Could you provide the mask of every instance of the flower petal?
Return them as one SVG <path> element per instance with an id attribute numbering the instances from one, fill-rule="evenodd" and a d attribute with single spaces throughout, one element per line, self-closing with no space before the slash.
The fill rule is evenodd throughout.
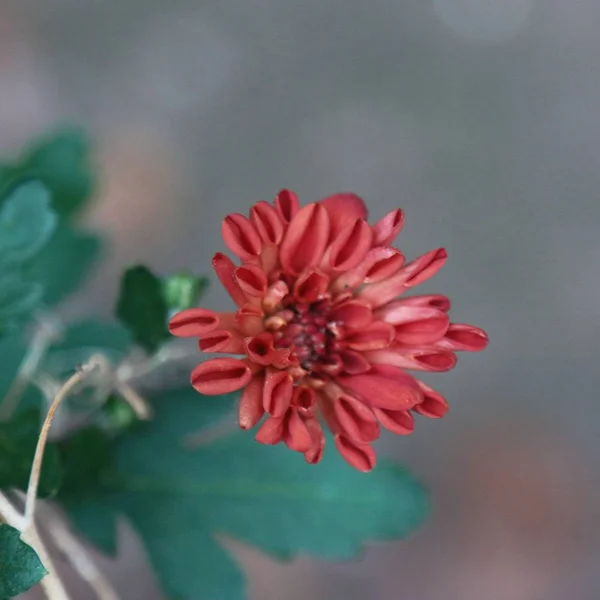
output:
<path id="1" fill-rule="evenodd" d="M 321 271 L 316 269 L 311 269 L 305 271 L 297 278 L 293 288 L 294 297 L 298 303 L 312 303 L 322 298 L 327 291 L 329 284 L 329 277 Z"/>
<path id="2" fill-rule="evenodd" d="M 363 328 L 354 331 L 348 334 L 343 340 L 347 347 L 353 350 L 360 351 L 374 350 L 387 347 L 393 342 L 395 335 L 394 327 L 388 323 L 381 321 L 376 321 Z"/>
<path id="3" fill-rule="evenodd" d="M 397 209 L 390 212 L 373 226 L 373 246 L 387 246 L 392 243 L 402 228 L 404 223 L 404 214 L 401 209 Z"/>
<path id="4" fill-rule="evenodd" d="M 245 304 L 236 311 L 234 318 L 235 325 L 244 336 L 252 336 L 257 334 L 263 330 L 263 312 L 258 306 L 250 304 Z"/>
<path id="5" fill-rule="evenodd" d="M 267 277 L 264 271 L 257 264 L 246 263 L 235 270 L 235 279 L 239 287 L 247 297 L 255 297 L 262 298 L 266 293 L 268 285 Z"/>
<path id="6" fill-rule="evenodd" d="M 349 375 L 353 375 L 365 373 L 369 371 L 371 367 L 369 362 L 361 353 L 346 349 L 340 352 L 340 356 L 342 363 L 343 371 Z"/>
<path id="7" fill-rule="evenodd" d="M 322 458 L 325 445 L 325 437 L 320 424 L 317 418 L 310 418 L 305 420 L 305 423 L 311 436 L 312 443 L 311 448 L 304 453 L 304 457 L 307 463 L 312 464 L 317 464 Z"/>
<path id="8" fill-rule="evenodd" d="M 338 193 L 320 200 L 319 204 L 325 207 L 329 215 L 331 224 L 330 239 L 334 240 L 343 229 L 350 223 L 357 219 L 367 219 L 368 214 L 366 206 L 363 200 L 355 194 L 351 193 Z"/>
<path id="9" fill-rule="evenodd" d="M 255 440 L 262 444 L 275 445 L 282 441 L 285 432 L 284 417 L 269 417 L 264 422 L 256 433 Z"/>
<path id="10" fill-rule="evenodd" d="M 341 428 L 342 433 L 351 439 L 363 443 L 367 443 L 376 440 L 379 436 L 379 425 L 375 416 L 372 410 L 359 400 L 348 394 L 342 394 L 333 402 L 334 412 Z"/>
<path id="11" fill-rule="evenodd" d="M 194 388 L 202 394 L 209 395 L 219 395 L 236 391 L 246 386 L 249 382 L 252 376 L 251 371 L 247 364 L 238 359 L 228 358 L 215 358 L 202 363 L 193 369 L 191 376 L 191 382 Z"/>
<path id="12" fill-rule="evenodd" d="M 360 297 L 370 302 L 373 307 L 377 307 L 382 306 L 401 294 L 408 289 L 425 281 L 434 275 L 443 265 L 447 258 L 447 252 L 442 248 L 433 250 L 407 264 L 394 275 L 378 282 L 367 285 L 358 295 Z"/>
<path id="13" fill-rule="evenodd" d="M 447 313 L 434 308 L 407 305 L 401 301 L 389 302 L 376 312 L 377 317 L 394 326 L 396 334 L 395 338 L 398 343 L 409 345 L 426 345 L 440 340 L 448 330 L 449 320 Z"/>
<path id="14" fill-rule="evenodd" d="M 215 353 L 219 352 L 223 353 L 242 354 L 244 350 L 243 341 L 242 337 L 238 333 L 227 330 L 215 330 L 202 336 L 199 342 L 199 348 L 202 352 Z"/>
<path id="15" fill-rule="evenodd" d="M 450 300 L 445 296 L 437 294 L 432 294 L 428 295 L 417 295 L 409 297 L 406 297 L 396 301 L 398 305 L 423 307 L 434 308 L 446 312 L 450 311 L 451 305 Z"/>
<path id="16" fill-rule="evenodd" d="M 448 403 L 444 397 L 436 391 L 422 382 L 418 380 L 417 382 L 423 393 L 424 398 L 422 402 L 414 407 L 415 411 L 424 416 L 431 418 L 440 418 L 444 416 L 448 410 Z"/>
<path id="17" fill-rule="evenodd" d="M 475 352 L 483 350 L 488 344 L 488 337 L 485 331 L 477 327 L 471 325 L 458 323 L 451 323 L 443 339 L 435 344 L 436 347 L 442 348 L 454 351 L 470 351 Z"/>
<path id="18" fill-rule="evenodd" d="M 284 189 L 278 193 L 275 199 L 275 207 L 278 214 L 282 221 L 285 225 L 289 224 L 300 209 L 298 198 L 294 192 Z"/>
<path id="19" fill-rule="evenodd" d="M 252 428 L 258 423 L 264 414 L 264 410 L 262 401 L 264 381 L 264 373 L 261 372 L 252 377 L 251 381 L 245 388 L 240 400 L 238 412 L 239 416 L 238 418 L 240 427 L 245 430 Z"/>
<path id="20" fill-rule="evenodd" d="M 263 393 L 263 406 L 266 412 L 275 417 L 281 417 L 285 414 L 291 403 L 293 392 L 293 378 L 285 371 L 269 370 L 266 375 Z"/>
<path id="21" fill-rule="evenodd" d="M 344 227 L 333 241 L 326 254 L 327 262 L 327 266 L 334 271 L 339 272 L 343 272 L 357 267 L 364 259 L 371 246 L 373 236 L 371 228 L 365 220 L 361 219 L 357 219 Z"/>
<path id="22" fill-rule="evenodd" d="M 370 406 L 394 410 L 407 410 L 422 401 L 422 394 L 413 377 L 405 373 L 400 369 L 396 369 L 392 378 L 390 371 L 380 372 L 373 370 L 365 374 L 350 376 L 338 376 L 337 381 L 341 386 L 360 398 Z"/>
<path id="23" fill-rule="evenodd" d="M 216 253 L 212 260 L 213 268 L 219 279 L 235 303 L 239 306 L 241 306 L 247 302 L 246 297 L 235 280 L 234 276 L 236 267 L 229 257 L 221 253 Z"/>
<path id="24" fill-rule="evenodd" d="M 220 320 L 217 312 L 201 308 L 191 308 L 180 312 L 173 316 L 169 322 L 168 327 L 171 334 L 180 337 L 198 337 L 218 328 Z"/>
<path id="25" fill-rule="evenodd" d="M 296 410 L 290 410 L 286 417 L 284 439 L 285 444 L 291 449 L 297 452 L 305 453 L 309 450 L 313 444 L 313 441 L 310 432 L 305 423 Z"/>
<path id="26" fill-rule="evenodd" d="M 308 268 L 318 265 L 322 257 L 326 247 L 329 235 L 329 219 L 327 211 L 319 204 L 313 203 L 304 207 L 298 212 L 290 223 L 280 248 L 280 256 L 281 264 L 288 273 L 297 275 Z"/>
<path id="27" fill-rule="evenodd" d="M 369 304 L 358 300 L 352 299 L 344 302 L 333 308 L 331 312 L 331 317 L 335 322 L 340 324 L 347 330 L 361 329 L 369 325 L 372 320 L 372 312 Z"/>
<path id="28" fill-rule="evenodd" d="M 284 229 L 283 224 L 275 208 L 265 201 L 260 201 L 251 208 L 250 215 L 250 220 L 260 237 L 263 243 L 267 245 L 278 245 L 282 240 Z"/>
<path id="29" fill-rule="evenodd" d="M 272 334 L 268 332 L 262 332 L 257 335 L 247 338 L 244 342 L 246 353 L 250 360 L 255 363 L 266 366 L 272 364 L 276 350 L 274 346 L 274 339 Z"/>
<path id="30" fill-rule="evenodd" d="M 336 447 L 344 459 L 354 468 L 362 472 L 368 472 L 372 470 L 376 463 L 376 455 L 373 449 L 368 444 L 358 444 L 342 435 L 336 435 L 334 439 Z"/>
<path id="31" fill-rule="evenodd" d="M 365 352 L 365 358 L 374 364 L 387 364 L 411 370 L 440 372 L 451 370 L 456 364 L 457 360 L 455 354 L 449 350 L 439 349 L 433 347 L 425 348 L 415 348 L 411 346 L 406 347 L 402 346 L 394 346 L 386 349 Z"/>
<path id="32" fill-rule="evenodd" d="M 407 435 L 413 432 L 414 428 L 414 419 L 409 410 L 401 411 L 395 411 L 377 408 L 373 408 L 373 412 L 383 426 L 387 429 L 398 435 Z M 416 406 L 421 406 L 420 404 Z"/>
<path id="33" fill-rule="evenodd" d="M 398 272 L 404 264 L 405 259 L 401 252 L 394 248 L 380 247 L 371 249 L 359 265 L 343 274 L 334 281 L 332 288 L 334 291 L 339 292 L 347 288 L 352 289 L 363 283 L 371 283 L 382 280 Z"/>
<path id="34" fill-rule="evenodd" d="M 242 260 L 249 260 L 259 255 L 262 247 L 261 240 L 256 230 L 250 221 L 243 215 L 236 212 L 225 217 L 222 226 L 222 236 L 228 248 Z"/>

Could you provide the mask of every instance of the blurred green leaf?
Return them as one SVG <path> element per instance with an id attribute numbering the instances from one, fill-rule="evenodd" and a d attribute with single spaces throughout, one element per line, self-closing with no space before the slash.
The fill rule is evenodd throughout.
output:
<path id="1" fill-rule="evenodd" d="M 0 524 L 0 597 L 5 598 L 13 597 L 23 593 L 39 582 L 47 573 L 35 551 L 28 545 L 22 541 L 18 530 L 5 524 Z"/>
<path id="2" fill-rule="evenodd" d="M 181 311 L 196 306 L 199 300 L 208 286 L 208 278 L 202 276 L 200 277 L 185 272 L 181 272 L 163 279 L 163 293 L 165 301 L 169 310 L 174 311 Z"/>
<path id="3" fill-rule="evenodd" d="M 93 266 L 99 257 L 101 246 L 100 238 L 94 234 L 75 230 L 68 225 L 61 222 L 56 231 L 43 251 L 28 264 L 25 272 L 28 279 L 40 282 L 44 288 L 44 302 L 49 306 L 56 305 L 80 287 Z"/>
<path id="4" fill-rule="evenodd" d="M 135 266 L 127 270 L 122 278 L 119 298 L 117 303 L 116 314 L 122 323 L 131 330 L 136 342 L 150 352 L 154 351 L 162 341 L 170 337 L 167 327 L 168 308 L 163 295 L 161 280 L 157 277 L 147 268 L 143 266 Z"/>
<path id="5" fill-rule="evenodd" d="M 0 376 L 0 399 L 4 399 L 17 374 L 20 365 L 27 351 L 27 344 L 21 331 L 16 331 L 3 337 L 0 341 Z M 19 406 L 35 407 L 39 411 L 41 406 L 42 398 L 40 391 L 34 385 L 29 385 L 25 390 Z"/>
<path id="6" fill-rule="evenodd" d="M 4 332 L 12 323 L 16 318 L 25 314 L 29 314 L 38 306 L 42 299 L 43 295 L 43 288 L 39 283 L 22 281 L 19 276 L 12 274 L 0 274 L 0 333 Z"/>
<path id="7" fill-rule="evenodd" d="M 300 553 L 332 559 L 347 559 L 356 555 L 368 540 L 388 540 L 404 536 L 421 523 L 427 511 L 427 499 L 423 490 L 409 473 L 394 463 L 383 460 L 372 474 L 366 475 L 353 471 L 331 447 L 320 465 L 307 465 L 300 456 L 286 449 L 261 446 L 248 434 L 237 434 L 191 449 L 187 435 L 207 427 L 231 407 L 232 397 L 203 397 L 188 388 L 166 394 L 155 406 L 156 414 L 153 422 L 143 423 L 116 441 L 114 447 L 114 465 L 104 469 L 83 489 L 63 488 L 59 498 L 81 532 L 92 539 L 97 538 L 100 519 L 105 527 L 110 514 L 124 514 L 141 535 L 155 570 L 169 596 L 192 600 L 196 599 L 241 600 L 247 597 L 244 591 L 244 577 L 234 561 L 215 539 L 215 533 L 228 534 L 252 544 L 278 558 L 289 558 Z M 91 497 L 103 510 L 98 520 L 86 499 Z"/>
<path id="8" fill-rule="evenodd" d="M 52 346 L 51 351 L 59 351 L 79 349 L 87 347 L 113 351 L 124 355 L 132 345 L 132 337 L 130 332 L 118 322 L 95 319 L 85 319 L 73 323 L 69 325 L 61 339 Z"/>
<path id="9" fill-rule="evenodd" d="M 83 131 L 73 127 L 63 127 L 37 140 L 27 148 L 16 165 L 12 167 L 11 175 L 13 179 L 26 178 L 40 179 L 50 189 L 52 196 L 52 206 L 61 217 L 70 216 L 81 208 L 92 195 L 94 184 L 93 172 L 90 162 L 90 142 Z"/>
<path id="10" fill-rule="evenodd" d="M 41 421 L 39 409 L 32 408 L 23 411 L 14 416 L 7 422 L 0 422 L 0 488 L 4 489 L 13 487 L 23 490 L 27 489 L 32 463 L 39 435 Z M 47 444 L 45 451 L 39 489 L 39 496 L 50 496 L 55 495 L 62 481 L 63 473 L 57 448 L 52 444 Z"/>
<path id="11" fill-rule="evenodd" d="M 1 206 L 0 213 L 0 263 L 21 263 L 37 254 L 49 240 L 55 230 L 57 222 L 57 217 L 50 207 L 50 198 L 47 188 L 38 182 L 30 182 L 16 188 Z"/>

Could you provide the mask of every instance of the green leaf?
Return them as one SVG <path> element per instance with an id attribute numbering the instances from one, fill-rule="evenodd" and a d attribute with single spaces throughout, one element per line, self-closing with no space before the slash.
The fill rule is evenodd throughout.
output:
<path id="1" fill-rule="evenodd" d="M 30 182 L 15 188 L 0 208 L 0 263 L 21 263 L 36 255 L 50 239 L 56 227 L 57 218 L 50 208 L 50 198 L 47 188 L 38 182 Z"/>
<path id="2" fill-rule="evenodd" d="M 130 348 L 132 341 L 131 333 L 119 323 L 114 321 L 105 321 L 94 319 L 85 319 L 73 323 L 68 327 L 62 338 L 52 346 L 51 351 L 61 351 L 88 348 L 107 350 L 114 353 L 125 354 Z"/>
<path id="3" fill-rule="evenodd" d="M 123 324 L 130 329 L 136 342 L 150 352 L 154 351 L 162 341 L 170 337 L 167 327 L 168 309 L 162 293 L 162 285 L 160 279 L 144 266 L 136 266 L 127 270 L 122 279 L 120 293 L 116 309 L 116 314 Z"/>
<path id="4" fill-rule="evenodd" d="M 7 422 L 0 422 L 0 489 L 5 489 L 13 487 L 23 490 L 27 489 L 33 459 L 39 435 L 41 421 L 39 409 L 32 408 L 22 411 Z M 53 444 L 47 444 L 45 451 L 39 489 L 39 496 L 51 496 L 55 495 L 62 481 L 63 471 L 57 447 Z"/>
<path id="5" fill-rule="evenodd" d="M 196 306 L 199 300 L 208 286 L 208 278 L 195 276 L 186 272 L 181 272 L 163 279 L 163 295 L 169 311 L 181 311 Z"/>
<path id="6" fill-rule="evenodd" d="M 15 332 L 0 339 L 0 374 L 0 398 L 4 399 L 17 374 L 20 365 L 27 351 L 27 344 L 21 332 Z M 38 389 L 33 385 L 29 385 L 25 390 L 19 406 L 35 407 L 39 412 L 42 402 L 42 396 Z"/>
<path id="7" fill-rule="evenodd" d="M 94 180 L 90 163 L 90 143 L 82 130 L 71 127 L 63 127 L 34 142 L 23 154 L 21 159 L 13 172 L 13 178 L 23 177 L 40 179 L 47 185 L 52 194 L 52 204 L 57 213 L 63 217 L 72 215 L 81 208 L 91 196 L 94 188 Z"/>
<path id="8" fill-rule="evenodd" d="M 0 274 L 0 333 L 5 331 L 13 322 L 17 318 L 25 314 L 30 314 L 39 304 L 43 296 L 43 288 L 39 283 L 23 281 L 18 275 L 12 274 Z"/>
<path id="9" fill-rule="evenodd" d="M 88 486 L 81 492 L 74 487 L 59 498 L 82 533 L 93 538 L 100 527 L 85 501 L 92 495 L 98 505 L 103 507 L 102 519 L 106 520 L 108 512 L 125 515 L 141 535 L 152 563 L 168 596 L 186 599 L 240 600 L 245 599 L 244 578 L 236 564 L 215 538 L 216 534 L 227 534 L 252 544 L 280 559 L 305 554 L 338 560 L 354 557 L 368 540 L 388 540 L 404 536 L 421 523 L 428 509 L 425 492 L 408 472 L 392 462 L 382 460 L 374 472 L 366 475 L 353 471 L 331 447 L 320 465 L 306 465 L 301 456 L 285 448 L 260 446 L 248 433 L 235 434 L 193 449 L 185 445 L 186 434 L 205 428 L 222 413 L 221 402 L 231 407 L 231 398 L 200 397 L 191 388 L 168 394 L 155 405 L 156 415 L 152 422 L 142 424 L 114 443 L 114 464 L 95 477 L 93 490 Z"/>
<path id="10" fill-rule="evenodd" d="M 35 551 L 31 547 L 21 540 L 20 533 L 17 529 L 5 524 L 0 524 L 0 597 L 4 598 L 13 597 L 23 593 L 39 582 L 47 573 Z"/>
<path id="11" fill-rule="evenodd" d="M 60 223 L 55 233 L 43 251 L 35 258 L 31 262 L 26 270 L 28 279 L 40 282 L 44 288 L 44 302 L 50 306 L 56 305 L 79 288 L 95 263 L 99 256 L 101 247 L 100 238 L 93 234 L 75 230 L 65 223 Z"/>

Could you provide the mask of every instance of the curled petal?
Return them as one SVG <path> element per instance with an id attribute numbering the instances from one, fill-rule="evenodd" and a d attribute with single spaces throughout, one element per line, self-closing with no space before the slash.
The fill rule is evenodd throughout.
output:
<path id="1" fill-rule="evenodd" d="M 316 401 L 316 394 L 313 389 L 303 385 L 301 385 L 294 388 L 292 403 L 293 406 L 302 413 L 306 415 L 314 412 Z"/>
<path id="2" fill-rule="evenodd" d="M 411 408 L 422 401 L 422 394 L 413 377 L 399 369 L 392 370 L 384 369 L 380 371 L 372 369 L 369 373 L 350 376 L 338 376 L 337 381 L 341 386 L 360 398 L 370 406 L 393 410 L 406 410 Z"/>
<path id="3" fill-rule="evenodd" d="M 366 220 L 368 215 L 366 206 L 363 200 L 358 196 L 352 193 L 339 193 L 320 200 L 319 204 L 325 207 L 329 215 L 331 226 L 331 240 L 335 239 L 342 230 L 357 219 L 361 219 Z"/>
<path id="4" fill-rule="evenodd" d="M 376 321 L 361 329 L 356 330 L 350 333 L 345 337 L 344 341 L 348 348 L 359 351 L 363 351 L 379 349 L 388 347 L 393 341 L 395 336 L 395 331 L 393 326 L 382 321 Z"/>
<path id="5" fill-rule="evenodd" d="M 309 431 L 312 441 L 311 448 L 304 453 L 304 457 L 307 463 L 312 464 L 316 464 L 321 460 L 325 444 L 325 437 L 318 419 L 314 418 L 305 419 L 305 423 Z"/>
<path id="6" fill-rule="evenodd" d="M 239 307 L 246 303 L 246 297 L 235 280 L 235 273 L 236 267 L 229 257 L 221 253 L 216 253 L 213 258 L 212 262 L 214 270 L 222 284 L 233 300 Z"/>
<path id="7" fill-rule="evenodd" d="M 262 298 L 266 293 L 268 285 L 267 277 L 261 267 L 255 264 L 247 263 L 235 270 L 235 279 L 240 289 L 249 297 L 257 297 Z"/>
<path id="8" fill-rule="evenodd" d="M 429 295 L 418 295 L 404 298 L 396 301 L 397 305 L 410 306 L 429 308 L 434 308 L 447 313 L 451 307 L 451 301 L 445 296 L 437 294 L 431 294 Z"/>
<path id="9" fill-rule="evenodd" d="M 276 210 L 267 202 L 261 201 L 254 205 L 250 212 L 250 220 L 260 237 L 263 243 L 267 245 L 278 245 L 282 240 L 284 230 L 282 221 Z"/>
<path id="10" fill-rule="evenodd" d="M 373 246 L 387 246 L 392 243 L 402 228 L 404 223 L 404 214 L 401 209 L 397 209 L 390 212 L 373 226 Z"/>
<path id="11" fill-rule="evenodd" d="M 215 329 L 219 326 L 220 320 L 218 313 L 213 311 L 201 308 L 192 308 L 179 312 L 170 319 L 168 327 L 171 334 L 180 337 L 198 337 L 207 333 Z"/>
<path id="12" fill-rule="evenodd" d="M 284 442 L 292 450 L 303 453 L 307 452 L 313 444 L 310 432 L 304 421 L 296 410 L 289 410 L 285 420 Z"/>
<path id="13" fill-rule="evenodd" d="M 401 411 L 395 411 L 377 408 L 373 408 L 373 412 L 383 426 L 394 433 L 400 435 L 407 435 L 413 432 L 414 428 L 414 419 L 409 410 Z"/>
<path id="14" fill-rule="evenodd" d="M 373 411 L 362 402 L 348 394 L 341 394 L 333 403 L 334 410 L 337 420 L 344 435 L 352 439 L 361 443 L 367 443 L 373 441 L 379 437 L 379 425 Z"/>
<path id="15" fill-rule="evenodd" d="M 356 300 L 348 300 L 335 307 L 331 312 L 331 318 L 336 322 L 340 324 L 347 330 L 351 330 L 363 328 L 369 325 L 372 320 L 372 312 L 369 304 Z"/>
<path id="16" fill-rule="evenodd" d="M 365 220 L 361 219 L 357 219 L 344 227 L 334 239 L 326 255 L 327 257 L 328 267 L 337 272 L 344 272 L 358 266 L 364 259 L 371 246 L 373 234 L 371 228 Z"/>
<path id="17" fill-rule="evenodd" d="M 342 363 L 342 369 L 346 374 L 351 375 L 363 374 L 370 370 L 371 366 L 369 362 L 361 353 L 346 349 L 340 352 L 340 356 Z"/>
<path id="18" fill-rule="evenodd" d="M 327 291 L 329 284 L 329 277 L 322 272 L 316 269 L 312 269 L 303 272 L 297 279 L 294 285 L 293 290 L 294 296 L 297 302 L 302 303 L 312 303 L 322 298 Z"/>
<path id="19" fill-rule="evenodd" d="M 447 330 L 443 339 L 435 343 L 436 347 L 454 351 L 470 351 L 474 352 L 483 350 L 488 345 L 488 337 L 485 331 L 477 327 L 468 324 L 452 323 Z"/>
<path id="20" fill-rule="evenodd" d="M 238 213 L 234 213 L 227 216 L 224 220 L 222 226 L 222 236 L 228 248 L 242 260 L 248 260 L 258 256 L 260 254 L 262 246 L 260 238 L 256 230 L 249 220 L 244 216 Z"/>
<path id="21" fill-rule="evenodd" d="M 363 283 L 373 283 L 389 277 L 398 272 L 404 264 L 405 259 L 401 252 L 394 248 L 381 247 L 371 249 L 359 265 L 340 276 L 333 284 L 333 289 L 338 292 L 347 288 L 351 289 Z"/>
<path id="22" fill-rule="evenodd" d="M 215 358 L 200 364 L 192 371 L 191 378 L 192 385 L 199 393 L 207 395 L 219 395 L 236 391 L 246 386 L 249 382 L 252 376 L 251 371 L 247 364 L 238 359 L 228 358 Z"/>
<path id="23" fill-rule="evenodd" d="M 273 417 L 271 416 L 265 420 L 257 432 L 255 438 L 260 443 L 270 445 L 275 445 L 282 441 L 285 431 L 284 417 Z"/>
<path id="24" fill-rule="evenodd" d="M 372 470 L 376 463 L 376 455 L 373 449 L 367 444 L 359 444 L 342 435 L 336 435 L 334 439 L 336 447 L 344 459 L 354 468 L 362 472 L 368 472 Z"/>
<path id="25" fill-rule="evenodd" d="M 441 372 L 451 370 L 456 364 L 457 360 L 455 354 L 450 351 L 431 347 L 427 348 L 419 348 L 398 346 L 394 346 L 386 349 L 371 351 L 365 353 L 365 358 L 374 364 L 387 364 L 411 370 Z"/>
<path id="26" fill-rule="evenodd" d="M 441 249 L 433 250 L 407 264 L 394 275 L 380 281 L 367 285 L 359 294 L 360 297 L 370 302 L 375 307 L 382 306 L 401 294 L 408 289 L 425 281 L 434 275 L 443 265 L 447 258 L 447 253 L 442 247 Z"/>
<path id="27" fill-rule="evenodd" d="M 236 311 L 234 319 L 235 325 L 242 335 L 247 336 L 252 336 L 257 334 L 263 330 L 263 312 L 258 306 L 250 304 L 245 304 Z"/>
<path id="28" fill-rule="evenodd" d="M 280 307 L 282 300 L 289 292 L 288 285 L 282 281 L 277 281 L 268 288 L 262 303 L 265 310 L 269 313 Z"/>
<path id="29" fill-rule="evenodd" d="M 263 407 L 272 417 L 281 417 L 285 414 L 291 403 L 293 392 L 293 378 L 285 371 L 280 371 L 270 370 L 266 375 L 263 393 Z"/>
<path id="30" fill-rule="evenodd" d="M 296 275 L 308 268 L 318 265 L 323 255 L 329 236 L 329 217 L 324 207 L 319 204 L 313 203 L 304 207 L 298 212 L 290 223 L 280 248 L 280 256 L 281 264 L 288 273 Z"/>
<path id="31" fill-rule="evenodd" d="M 250 382 L 245 388 L 239 403 L 239 424 L 241 428 L 246 430 L 255 426 L 260 420 L 264 414 L 264 410 L 262 401 L 264 381 L 264 375 L 262 372 L 253 376 Z"/>
<path id="32" fill-rule="evenodd" d="M 204 352 L 215 353 L 219 352 L 223 353 L 242 354 L 244 350 L 243 341 L 240 335 L 234 332 L 227 330 L 215 330 L 206 334 L 199 340 L 199 349 Z"/>
<path id="33" fill-rule="evenodd" d="M 376 316 L 388 323 L 394 325 L 396 333 L 396 341 L 401 344 L 412 345 L 425 345 L 441 340 L 449 326 L 449 319 L 447 313 L 434 308 L 407 305 L 401 301 L 388 303 L 376 312 Z"/>
<path id="34" fill-rule="evenodd" d="M 300 209 L 300 207 L 297 195 L 292 191 L 283 189 L 278 193 L 275 199 L 275 208 L 282 221 L 285 225 L 289 224 Z"/>
<path id="35" fill-rule="evenodd" d="M 448 410 L 449 406 L 445 398 L 435 390 L 418 380 L 417 382 L 423 393 L 424 398 L 422 402 L 414 407 L 415 411 L 424 416 L 431 418 L 440 418 L 444 416 Z"/>
<path id="36" fill-rule="evenodd" d="M 272 364 L 276 350 L 274 346 L 274 339 L 271 333 L 267 332 L 263 332 L 259 334 L 248 338 L 244 342 L 247 356 L 255 363 L 266 366 Z"/>

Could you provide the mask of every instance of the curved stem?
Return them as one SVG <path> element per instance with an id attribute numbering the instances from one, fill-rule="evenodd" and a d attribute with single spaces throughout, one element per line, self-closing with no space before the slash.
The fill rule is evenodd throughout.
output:
<path id="1" fill-rule="evenodd" d="M 32 465 L 32 468 L 27 492 L 25 508 L 25 519 L 26 527 L 33 524 L 36 500 L 44 453 L 48 435 L 53 419 L 58 408 L 62 402 L 76 385 L 86 378 L 92 370 L 102 363 L 97 357 L 93 356 L 80 370 L 68 379 L 59 391 L 51 404 L 43 424 L 40 432 Z"/>

